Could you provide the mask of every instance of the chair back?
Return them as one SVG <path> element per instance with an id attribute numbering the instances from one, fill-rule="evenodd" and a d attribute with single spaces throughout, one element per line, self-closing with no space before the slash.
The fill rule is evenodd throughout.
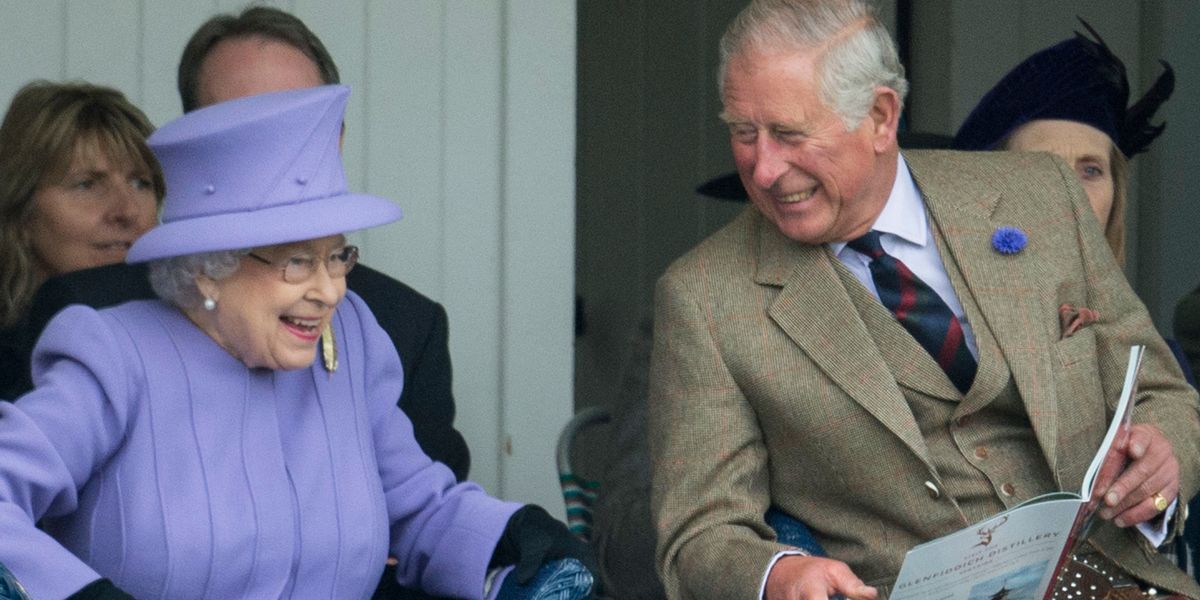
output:
<path id="1" fill-rule="evenodd" d="M 592 518 L 593 508 L 600 492 L 600 483 L 577 474 L 572 461 L 572 452 L 575 439 L 582 430 L 594 425 L 608 423 L 611 417 L 608 411 L 601 407 L 589 407 L 579 411 L 568 421 L 561 432 L 557 443 L 556 460 L 560 483 L 566 507 L 567 525 L 570 531 L 585 542 L 591 542 Z"/>

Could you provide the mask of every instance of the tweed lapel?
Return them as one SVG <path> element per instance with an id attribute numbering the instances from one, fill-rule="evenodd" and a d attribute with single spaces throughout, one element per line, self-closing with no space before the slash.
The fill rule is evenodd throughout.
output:
<path id="1" fill-rule="evenodd" d="M 757 220 L 759 239 L 758 265 L 755 277 L 757 284 L 783 288 L 768 309 L 769 317 L 852 399 L 861 405 L 908 446 L 928 465 L 932 465 L 928 450 L 912 413 L 884 360 L 835 271 L 829 251 L 823 246 L 806 246 L 786 239 L 770 221 L 759 216 Z M 820 305 L 814 305 L 813 299 L 820 299 Z"/>
<path id="2" fill-rule="evenodd" d="M 978 353 L 978 366 L 972 386 L 955 413 L 955 417 L 966 415 L 980 410 L 995 400 L 1006 388 L 1010 380 L 1010 370 L 989 327 L 971 293 L 958 295 L 973 333 Z M 955 289 L 969 290 L 961 274 L 961 270 L 946 244 L 946 240 L 936 225 L 932 231 L 946 270 Z"/>
<path id="3" fill-rule="evenodd" d="M 1058 415 L 1050 361 L 1051 349 L 1046 346 L 1045 327 L 1058 327 L 1056 309 L 1045 306 L 1037 290 L 1029 289 L 1023 254 L 1002 255 L 993 248 L 991 238 L 997 227 L 1018 225 L 1006 220 L 1005 203 L 1018 200 L 1004 197 L 995 187 L 984 182 L 965 179 L 953 166 L 954 161 L 967 159 L 961 154 L 938 152 L 906 152 L 905 157 L 927 206 L 935 231 L 955 262 L 965 287 L 955 288 L 960 297 L 969 293 L 1007 362 L 1040 444 L 1053 472 L 1057 473 Z"/>

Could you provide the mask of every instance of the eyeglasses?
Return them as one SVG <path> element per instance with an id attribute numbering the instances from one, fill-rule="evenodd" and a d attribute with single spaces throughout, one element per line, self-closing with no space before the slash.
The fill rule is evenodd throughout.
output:
<path id="1" fill-rule="evenodd" d="M 294 284 L 306 281 L 315 274 L 318 263 L 318 258 L 310 253 L 302 253 L 291 256 L 282 262 L 282 275 L 285 282 Z M 359 253 L 358 247 L 351 245 L 340 248 L 329 255 L 324 261 L 328 275 L 332 278 L 344 278 L 357 262 Z M 265 264 L 279 266 L 278 264 L 252 252 L 247 255 Z"/>

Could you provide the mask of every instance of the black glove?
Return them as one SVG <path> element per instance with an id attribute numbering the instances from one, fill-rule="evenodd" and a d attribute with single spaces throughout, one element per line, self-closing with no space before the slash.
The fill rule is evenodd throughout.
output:
<path id="1" fill-rule="evenodd" d="M 135 600 L 132 596 L 118 588 L 109 579 L 99 579 L 92 582 L 67 598 L 67 600 Z"/>
<path id="2" fill-rule="evenodd" d="M 518 583 L 522 585 L 530 581 L 545 562 L 555 559 L 569 557 L 577 559 L 595 575 L 599 572 L 592 552 L 587 544 L 570 533 L 564 524 L 555 519 L 539 506 L 526 505 L 514 513 L 510 518 L 497 545 L 489 566 L 516 565 L 513 575 Z"/>

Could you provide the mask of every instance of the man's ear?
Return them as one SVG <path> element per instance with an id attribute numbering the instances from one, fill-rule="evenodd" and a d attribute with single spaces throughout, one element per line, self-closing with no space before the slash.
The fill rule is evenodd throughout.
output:
<path id="1" fill-rule="evenodd" d="M 880 86 L 874 90 L 874 99 L 868 113 L 868 126 L 870 127 L 875 151 L 880 154 L 895 147 L 900 115 L 900 100 L 896 91 L 888 87 Z"/>

